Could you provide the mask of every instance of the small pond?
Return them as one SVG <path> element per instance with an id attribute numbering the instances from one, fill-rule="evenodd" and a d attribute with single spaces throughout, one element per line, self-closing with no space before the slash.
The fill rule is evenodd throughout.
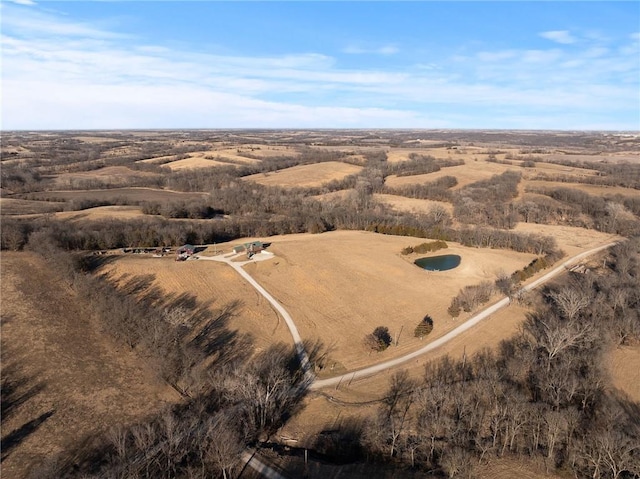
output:
<path id="1" fill-rule="evenodd" d="M 453 269 L 460 265 L 461 259 L 460 255 L 454 255 L 451 254 L 447 255 L 443 255 L 416 259 L 414 263 L 421 268 L 430 271 L 443 271 Z"/>

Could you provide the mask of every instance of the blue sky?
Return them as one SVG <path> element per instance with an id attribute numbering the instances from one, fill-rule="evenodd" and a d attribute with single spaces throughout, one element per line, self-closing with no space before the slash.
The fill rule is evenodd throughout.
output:
<path id="1" fill-rule="evenodd" d="M 640 130 L 640 2 L 452 2 L 265 2 L 71 1 L 3 0 L 0 7 L 2 27 L 2 129 L 234 128 L 472 128 L 598 130 Z"/>

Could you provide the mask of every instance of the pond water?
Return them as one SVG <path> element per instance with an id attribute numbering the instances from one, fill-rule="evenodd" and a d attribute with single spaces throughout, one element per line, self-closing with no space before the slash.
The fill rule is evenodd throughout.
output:
<path id="1" fill-rule="evenodd" d="M 460 255 L 443 255 L 416 259 L 414 264 L 425 270 L 434 271 L 443 271 L 453 269 L 460 265 L 461 259 Z"/>

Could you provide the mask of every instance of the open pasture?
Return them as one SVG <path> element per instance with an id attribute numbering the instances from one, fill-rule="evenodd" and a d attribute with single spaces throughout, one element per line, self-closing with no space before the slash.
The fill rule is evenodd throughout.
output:
<path id="1" fill-rule="evenodd" d="M 52 214 L 53 218 L 63 220 L 67 220 L 72 222 L 93 221 L 109 219 L 125 220 L 147 216 L 142 212 L 140 207 L 132 206 L 101 206 L 77 211 L 69 211 L 57 212 Z"/>
<path id="2" fill-rule="evenodd" d="M 578 227 L 558 225 L 549 225 L 519 222 L 513 230 L 517 232 L 534 234 L 553 237 L 556 241 L 559 248 L 563 250 L 570 256 L 609 242 L 621 240 L 622 238 L 613 234 L 605 233 Z"/>
<path id="3" fill-rule="evenodd" d="M 330 354 L 337 368 L 353 369 L 401 355 L 417 348 L 425 342 L 413 337 L 413 329 L 427 313 L 434 318 L 434 330 L 429 340 L 441 336 L 465 319 L 464 313 L 457 321 L 451 320 L 446 311 L 452 297 L 456 295 L 461 287 L 486 280 L 493 281 L 501 270 L 510 273 L 528 264 L 535 256 L 510 251 L 467 248 L 451 243 L 445 253 L 461 255 L 463 261 L 457 269 L 441 272 L 427 272 L 411 263 L 416 258 L 400 256 L 400 250 L 404 247 L 417 244 L 425 240 L 352 231 L 338 231 L 315 235 L 308 234 L 272 237 L 270 250 L 277 256 L 272 260 L 246 265 L 245 269 L 279 301 L 291 313 L 303 339 L 321 339 L 331 350 Z M 398 347 L 393 347 L 383 353 L 370 353 L 363 345 L 364 336 L 378 326 L 387 326 L 396 339 L 400 333 Z"/>
<path id="4" fill-rule="evenodd" d="M 243 180 L 252 181 L 267 186 L 294 187 L 317 187 L 333 180 L 339 180 L 349 175 L 355 174 L 361 171 L 362 167 L 345 163 L 333 161 L 318 163 L 304 165 L 300 165 L 268 173 L 261 173 L 244 177 Z"/>
<path id="5" fill-rule="evenodd" d="M 121 257 L 105 266 L 103 271 L 115 282 L 138 275 L 153 275 L 153 284 L 168 295 L 190 294 L 195 296 L 200 304 L 210 304 L 213 311 L 237 301 L 239 305 L 229 321 L 226 328 L 252 335 L 256 351 L 278 342 L 291 343 L 291 337 L 284 322 L 271 307 L 267 300 L 248 284 L 231 268 L 224 264 L 211 261 L 198 261 L 176 262 L 173 257 L 157 258 L 147 256 L 129 255 Z"/>
<path id="6" fill-rule="evenodd" d="M 622 391 L 633 401 L 640 402 L 640 346 L 629 346 L 619 347 L 611 351 L 608 366 L 612 379 L 613 385 L 618 389 Z"/>
<path id="7" fill-rule="evenodd" d="M 534 188 L 552 189 L 567 188 L 580 190 L 591 195 L 603 197 L 618 195 L 633 197 L 640 197 L 640 190 L 618 186 L 597 185 L 581 183 L 559 182 L 550 181 L 524 180 L 524 188 Z"/>
<path id="8" fill-rule="evenodd" d="M 465 160 L 465 165 L 443 168 L 439 171 L 426 174 L 403 176 L 392 175 L 386 178 L 385 184 L 391 187 L 397 187 L 407 185 L 428 183 L 445 176 L 455 176 L 459 183 L 452 189 L 459 189 L 467 185 L 477 181 L 487 179 L 494 175 L 500 174 L 508 170 L 513 170 L 520 171 L 520 167 L 489 162 L 482 160 L 475 161 L 471 160 Z"/>
<path id="9" fill-rule="evenodd" d="M 524 179 L 541 173 L 550 174 L 561 174 L 565 176 L 593 176 L 598 173 L 593 170 L 583 168 L 567 167 L 551 163 L 537 162 L 535 168 L 521 168 L 521 161 L 514 160 L 512 164 L 499 163 L 488 161 L 484 158 L 471 159 L 467 158 L 464 165 L 443 168 L 439 171 L 426 174 L 403 176 L 392 175 L 386 178 L 386 184 L 391 187 L 395 187 L 414 184 L 428 183 L 444 176 L 455 176 L 459 183 L 452 189 L 459 189 L 469 184 L 492 177 L 510 170 L 522 173 Z M 457 155 L 453 159 L 460 159 Z"/>
<path id="10" fill-rule="evenodd" d="M 158 202 L 181 201 L 185 201 L 201 199 L 206 197 L 207 193 L 189 192 L 180 192 L 169 190 L 139 187 L 132 187 L 130 188 L 121 188 L 86 190 L 54 191 L 50 191 L 36 194 L 55 200 L 78 201 L 83 200 L 106 201 L 117 201 L 121 200 L 132 204 L 136 204 L 146 201 Z"/>
<path id="11" fill-rule="evenodd" d="M 22 215 L 41 214 L 52 213 L 63 209 L 63 204 L 59 203 L 43 201 L 28 200 L 9 198 L 0 198 L 0 214 L 5 215 Z"/>
<path id="12" fill-rule="evenodd" d="M 112 339 L 82 305 L 74 291 L 53 271 L 49 262 L 33 253 L 2 252 L 2 372 L 3 376 L 2 459 L 2 476 L 10 478 L 37 477 L 28 474 L 29 468 L 40 461 L 49 460 L 56 454 L 90 435 L 103 433 L 115 425 L 132 423 L 160 411 L 169 404 L 178 402 L 181 398 L 134 351 Z"/>
<path id="13" fill-rule="evenodd" d="M 450 203 L 439 201 L 419 199 L 405 197 L 396 195 L 384 194 L 374 194 L 373 198 L 377 201 L 389 207 L 394 210 L 404 212 L 423 214 L 429 213 L 434 206 L 438 206 L 443 207 L 451 216 L 453 212 L 453 205 Z"/>
<path id="14" fill-rule="evenodd" d="M 76 172 L 64 173 L 55 176 L 55 183 L 56 187 L 67 187 L 92 181 L 96 181 L 108 185 L 124 184 L 132 179 L 144 177 L 156 177 L 160 175 L 151 172 L 139 171 L 133 170 L 125 166 L 107 166 L 96 170 Z"/>

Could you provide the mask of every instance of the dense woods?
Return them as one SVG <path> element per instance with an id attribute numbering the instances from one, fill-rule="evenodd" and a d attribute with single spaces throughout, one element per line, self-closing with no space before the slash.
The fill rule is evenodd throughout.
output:
<path id="1" fill-rule="evenodd" d="M 450 477 L 474 477 L 474 465 L 491 457 L 526 456 L 542 459 L 548 470 L 570 471 L 577 477 L 609 478 L 636 477 L 640 472 L 640 412 L 635 404 L 610 391 L 602 357 L 610 347 L 640 340 L 640 241 L 634 240 L 614 247 L 606 262 L 608 272 L 597 276 L 573 275 L 569 284 L 548 287 L 539 306 L 528 317 L 521 334 L 502 343 L 497 352 L 484 351 L 472 357 L 457 359 L 446 358 L 427 365 L 422 379 L 412 380 L 403 371 L 394 375 L 376 416 L 358 426 L 346 422 L 345 435 L 350 438 L 351 446 L 363 459 L 395 463 L 400 467 L 410 467 Z M 355 429 L 358 447 L 353 445 Z"/>

